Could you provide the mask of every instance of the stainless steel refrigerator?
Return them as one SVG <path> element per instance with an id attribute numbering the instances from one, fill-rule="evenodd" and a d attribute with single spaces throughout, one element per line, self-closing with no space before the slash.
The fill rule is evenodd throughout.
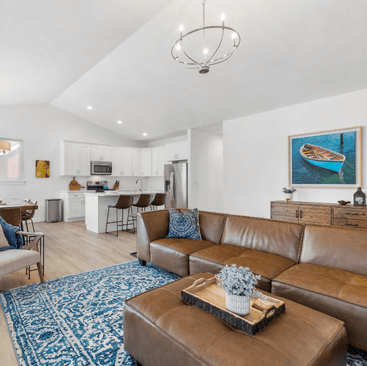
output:
<path id="1" fill-rule="evenodd" d="M 179 162 L 174 162 L 171 164 L 166 164 L 164 167 L 164 178 L 165 192 L 168 193 L 168 197 L 166 203 L 167 208 L 188 208 L 188 166 L 187 161 L 181 161 Z"/>

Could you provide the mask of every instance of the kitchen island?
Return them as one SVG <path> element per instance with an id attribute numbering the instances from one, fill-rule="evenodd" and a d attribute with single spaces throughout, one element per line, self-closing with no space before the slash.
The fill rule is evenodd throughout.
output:
<path id="1" fill-rule="evenodd" d="M 137 202 L 141 193 L 147 193 L 154 194 L 158 191 L 144 191 L 142 192 L 134 190 L 119 190 L 121 191 L 91 192 L 88 191 L 84 193 L 85 197 L 85 221 L 87 230 L 97 233 L 104 233 L 106 228 L 106 224 L 108 205 L 116 205 L 119 196 L 124 194 L 129 195 L 129 194 L 133 195 L 133 203 Z M 110 209 L 109 221 L 116 221 L 116 209 Z M 126 208 L 123 213 L 124 218 L 123 223 L 126 224 L 128 215 L 128 211 Z M 108 231 L 116 231 L 116 224 L 109 224 Z M 121 221 L 121 210 L 117 210 L 119 214 L 119 220 Z"/>

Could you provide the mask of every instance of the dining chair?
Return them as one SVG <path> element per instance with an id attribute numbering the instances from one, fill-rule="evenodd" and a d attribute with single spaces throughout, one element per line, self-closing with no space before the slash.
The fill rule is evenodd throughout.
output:
<path id="1" fill-rule="evenodd" d="M 21 215 L 22 213 L 22 226 L 24 229 L 24 222 L 26 226 L 26 231 L 28 231 L 29 233 L 28 222 L 29 220 L 32 224 L 33 232 L 35 232 L 34 224 L 33 222 L 33 218 L 35 214 L 36 209 L 35 208 L 31 208 L 33 209 L 22 210 Z M 37 201 L 27 200 L 25 200 L 25 202 L 30 203 L 36 206 L 37 205 Z"/>

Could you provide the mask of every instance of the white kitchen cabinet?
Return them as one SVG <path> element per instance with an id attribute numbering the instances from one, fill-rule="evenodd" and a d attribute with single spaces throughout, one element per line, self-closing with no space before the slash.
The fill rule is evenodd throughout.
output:
<path id="1" fill-rule="evenodd" d="M 152 148 L 152 176 L 163 176 L 164 174 L 165 154 L 165 147 L 155 147 L 157 148 Z"/>
<path id="2" fill-rule="evenodd" d="M 157 176 L 164 176 L 164 166 L 166 162 L 165 159 L 165 147 L 163 146 L 157 148 L 157 160 L 158 158 L 157 167 Z"/>
<path id="3" fill-rule="evenodd" d="M 123 163 L 122 148 L 118 147 L 111 147 L 111 152 L 112 172 L 112 176 L 122 176 L 123 170 Z"/>
<path id="4" fill-rule="evenodd" d="M 122 151 L 122 176 L 131 176 L 132 174 L 132 149 L 130 148 L 123 148 Z"/>
<path id="5" fill-rule="evenodd" d="M 90 145 L 86 144 L 78 144 L 77 154 L 78 168 L 79 171 L 78 175 L 85 176 L 89 176 L 91 172 L 91 166 L 90 161 L 91 163 L 90 154 Z"/>
<path id="6" fill-rule="evenodd" d="M 91 160 L 94 161 L 111 161 L 111 148 L 110 146 L 96 145 L 91 145 Z"/>
<path id="7" fill-rule="evenodd" d="M 63 201 L 64 211 L 64 222 L 80 221 L 84 220 L 85 216 L 85 198 L 84 193 L 69 191 L 64 191 L 59 195 Z"/>
<path id="8" fill-rule="evenodd" d="M 90 144 L 77 143 L 73 142 L 63 141 L 61 144 L 61 175 L 70 176 L 90 176 Z"/>
<path id="9" fill-rule="evenodd" d="M 141 172 L 142 172 L 141 168 L 142 158 L 141 149 L 131 149 L 131 175 L 134 176 L 141 176 Z"/>
<path id="10" fill-rule="evenodd" d="M 187 141 L 183 141 L 175 143 L 169 144 L 166 145 L 167 153 L 167 161 L 183 160 L 187 160 L 188 158 L 188 145 Z"/>
<path id="11" fill-rule="evenodd" d="M 152 148 L 152 159 L 151 164 L 152 176 L 157 176 L 158 174 L 158 148 Z"/>
<path id="12" fill-rule="evenodd" d="M 188 143 L 187 141 L 184 141 L 177 143 L 178 157 L 179 160 L 187 160 L 188 158 Z"/>
<path id="13" fill-rule="evenodd" d="M 152 149 L 148 148 L 141 149 L 141 176 L 143 176 L 148 177 L 152 175 Z"/>

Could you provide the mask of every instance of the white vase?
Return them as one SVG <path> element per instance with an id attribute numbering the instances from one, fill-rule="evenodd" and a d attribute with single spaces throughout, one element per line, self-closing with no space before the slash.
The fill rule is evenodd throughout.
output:
<path id="1" fill-rule="evenodd" d="M 226 306 L 228 310 L 239 315 L 243 316 L 248 314 L 250 310 L 250 297 L 248 296 L 242 296 L 234 295 L 227 293 L 226 294 Z"/>
<path id="2" fill-rule="evenodd" d="M 285 198 L 287 202 L 292 202 L 293 200 L 293 193 L 285 193 Z"/>

